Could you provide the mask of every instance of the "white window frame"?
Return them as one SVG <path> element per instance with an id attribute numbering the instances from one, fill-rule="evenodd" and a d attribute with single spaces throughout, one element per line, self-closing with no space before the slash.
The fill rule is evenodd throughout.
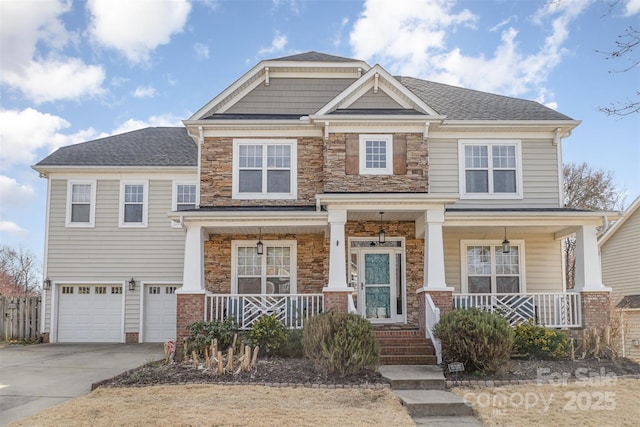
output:
<path id="1" fill-rule="evenodd" d="M 120 183 L 119 212 L 119 227 L 128 228 L 146 228 L 148 225 L 148 208 L 149 186 L 149 180 L 122 180 Z M 124 221 L 124 215 L 125 211 L 124 207 L 125 193 L 125 187 L 128 185 L 143 185 L 143 201 L 142 222 L 133 223 Z"/>
<path id="2" fill-rule="evenodd" d="M 393 175 L 393 162 L 394 158 L 393 145 L 393 135 L 387 134 L 361 134 L 359 137 L 359 175 Z M 386 156 L 387 160 L 385 168 L 366 168 L 366 143 L 373 140 L 382 140 L 386 142 Z"/>
<path id="3" fill-rule="evenodd" d="M 264 252 L 260 257 L 262 260 L 262 270 L 261 285 L 262 293 L 266 293 L 266 260 L 268 247 L 288 247 L 290 250 L 290 258 L 291 262 L 290 269 L 290 287 L 289 294 L 297 294 L 297 241 L 293 240 L 263 240 Z M 231 280 L 231 294 L 238 294 L 238 289 L 237 282 L 238 276 L 237 272 L 238 262 L 238 247 L 251 247 L 255 248 L 259 240 L 232 240 L 231 269 L 232 269 Z"/>
<path id="4" fill-rule="evenodd" d="M 461 139 L 458 143 L 459 181 L 459 190 L 461 199 L 523 199 L 522 161 L 521 140 L 503 140 L 493 139 L 489 140 L 477 139 Z M 494 169 L 493 166 L 492 146 L 515 146 L 515 157 L 516 165 L 515 169 L 516 191 L 513 193 L 498 193 L 494 192 L 493 174 Z M 488 192 L 484 193 L 467 193 L 466 188 L 465 146 L 486 146 L 488 157 Z"/>
<path id="5" fill-rule="evenodd" d="M 92 228 L 95 227 L 96 193 L 97 180 L 68 180 L 67 185 L 67 192 L 66 215 L 65 223 L 66 227 Z M 72 222 L 72 193 L 73 185 L 91 185 L 90 202 L 89 222 Z"/>
<path id="6" fill-rule="evenodd" d="M 491 293 L 496 293 L 496 271 L 495 248 L 502 245 L 501 240 L 461 240 L 460 245 L 461 282 L 461 293 L 469 293 L 468 286 L 467 247 L 472 246 L 491 246 Z M 526 293 L 525 249 L 525 244 L 524 240 L 510 240 L 511 247 L 518 247 L 519 251 L 519 278 L 520 289 L 518 293 Z"/>
<path id="7" fill-rule="evenodd" d="M 172 184 L 172 206 L 171 208 L 173 212 L 178 212 L 177 207 L 178 186 L 183 185 L 191 185 L 195 186 L 195 207 L 198 207 L 198 189 L 197 182 L 193 180 L 174 180 Z M 171 219 L 171 224 L 172 228 L 180 228 L 181 226 L 179 222 Z"/>
<path id="8" fill-rule="evenodd" d="M 233 154 L 232 167 L 233 171 L 232 182 L 232 198 L 240 200 L 281 200 L 285 199 L 292 200 L 297 198 L 297 139 L 233 139 Z M 248 193 L 239 191 L 239 173 L 240 169 L 239 150 L 240 145 L 263 145 L 263 164 L 262 168 L 263 178 L 263 192 Z M 267 153 L 266 147 L 270 145 L 286 145 L 290 146 L 290 192 L 286 193 L 270 193 L 266 191 L 267 181 L 266 175 L 268 170 L 266 161 Z"/>

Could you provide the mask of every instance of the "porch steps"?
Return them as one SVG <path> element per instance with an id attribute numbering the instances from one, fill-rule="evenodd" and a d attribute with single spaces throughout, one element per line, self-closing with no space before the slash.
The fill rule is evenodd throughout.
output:
<path id="1" fill-rule="evenodd" d="M 431 341 L 424 336 L 419 329 L 410 327 L 375 327 L 375 333 L 380 346 L 380 362 L 384 365 L 436 365 L 436 360 L 435 351 Z"/>
<path id="2" fill-rule="evenodd" d="M 399 366 L 387 365 L 379 367 L 379 371 L 390 383 L 392 388 L 408 411 L 417 426 L 483 426 L 480 422 L 472 416 L 472 407 L 461 398 L 452 393 L 445 390 L 445 380 L 441 367 L 430 365 Z"/>

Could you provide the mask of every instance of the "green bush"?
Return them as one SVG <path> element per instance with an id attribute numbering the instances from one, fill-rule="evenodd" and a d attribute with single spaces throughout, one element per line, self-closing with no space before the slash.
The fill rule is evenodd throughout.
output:
<path id="1" fill-rule="evenodd" d="M 500 372 L 507 364 L 509 360 L 514 339 L 514 330 L 505 319 L 497 314 L 475 308 L 454 310 L 442 316 L 439 323 L 435 325 L 434 332 L 437 338 L 441 339 L 443 358 L 444 363 L 455 362 L 463 362 L 466 370 L 483 374 L 492 374 Z"/>
<path id="2" fill-rule="evenodd" d="M 303 356 L 302 340 L 303 332 L 301 329 L 292 329 L 287 331 L 287 337 L 286 341 L 282 347 L 280 348 L 279 355 L 284 357 L 299 358 Z"/>
<path id="3" fill-rule="evenodd" d="M 287 330 L 284 324 L 271 314 L 270 316 L 262 316 L 258 321 L 254 322 L 250 330 L 248 331 L 247 338 L 248 343 L 253 346 L 259 346 L 261 351 L 268 355 L 272 355 L 277 354 L 281 348 L 287 341 Z"/>
<path id="4" fill-rule="evenodd" d="M 214 339 L 217 339 L 219 350 L 223 351 L 232 345 L 234 336 L 237 333 L 238 327 L 232 319 L 226 319 L 223 321 L 204 321 L 196 322 L 190 325 L 190 334 L 187 339 L 187 351 L 189 355 L 194 350 L 200 355 L 204 355 L 204 349 L 208 347 L 213 343 Z"/>
<path id="5" fill-rule="evenodd" d="M 562 331 L 555 331 L 535 324 L 530 320 L 525 324 L 520 324 L 515 327 L 515 331 L 514 352 L 521 354 L 528 354 L 531 358 L 550 359 L 557 359 L 567 357 L 570 351 L 571 344 L 569 338 Z"/>
<path id="6" fill-rule="evenodd" d="M 323 371 L 325 377 L 329 374 L 337 373 L 342 377 L 352 374 L 357 374 L 367 369 L 375 369 L 379 360 L 379 348 L 371 323 L 357 314 L 341 313 L 328 313 L 316 316 L 306 322 L 303 332 L 302 344 L 305 357 L 312 359 Z"/>

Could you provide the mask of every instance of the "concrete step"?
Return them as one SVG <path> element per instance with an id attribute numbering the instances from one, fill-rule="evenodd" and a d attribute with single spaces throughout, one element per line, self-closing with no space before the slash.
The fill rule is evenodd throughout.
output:
<path id="1" fill-rule="evenodd" d="M 429 416 L 427 417 L 414 417 L 412 418 L 416 425 L 416 427 L 482 427 L 483 425 L 478 419 L 472 416 Z"/>
<path id="2" fill-rule="evenodd" d="M 387 365 L 377 368 L 381 375 L 388 380 L 393 390 L 409 390 L 413 389 L 420 390 L 443 390 L 445 387 L 445 378 L 441 368 L 437 366 L 427 365 L 410 365 L 406 366 L 392 365 Z"/>
<path id="3" fill-rule="evenodd" d="M 383 365 L 437 365 L 437 359 L 435 355 L 428 355 L 380 355 L 380 363 Z"/>
<path id="4" fill-rule="evenodd" d="M 450 392 L 439 390 L 395 390 L 401 401 L 407 408 L 412 417 L 447 416 L 465 416 L 472 415 L 472 407 L 461 398 Z"/>

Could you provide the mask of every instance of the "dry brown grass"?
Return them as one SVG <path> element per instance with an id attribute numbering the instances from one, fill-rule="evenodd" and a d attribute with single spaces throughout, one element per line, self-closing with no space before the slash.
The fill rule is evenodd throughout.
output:
<path id="1" fill-rule="evenodd" d="M 487 426 L 551 426 L 555 427 L 572 426 L 638 426 L 640 418 L 640 406 L 637 401 L 640 394 L 640 379 L 607 379 L 597 378 L 591 381 L 540 385 L 534 384 L 498 387 L 456 388 L 452 391 L 472 403 L 475 415 Z"/>
<path id="2" fill-rule="evenodd" d="M 23 426 L 130 426 L 134 425 L 173 426 L 302 426 L 334 425 L 347 426 L 411 426 L 415 425 L 395 394 L 390 389 L 334 389 L 280 388 L 253 386 L 188 385 L 184 386 L 160 386 L 133 388 L 100 388 L 86 396 L 71 400 L 41 412 L 25 420 L 11 424 L 12 427 Z"/>

